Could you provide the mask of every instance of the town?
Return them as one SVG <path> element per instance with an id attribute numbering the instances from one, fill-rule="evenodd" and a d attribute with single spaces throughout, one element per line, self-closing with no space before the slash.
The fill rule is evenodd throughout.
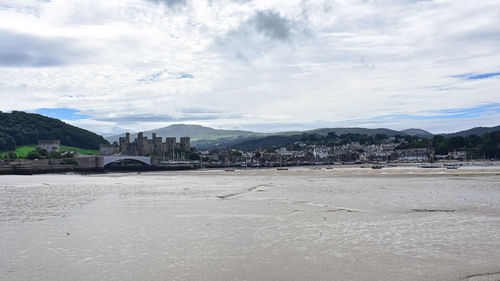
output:
<path id="1" fill-rule="evenodd" d="M 330 168 L 334 165 L 352 165 L 364 167 L 381 168 L 385 165 L 415 165 L 423 167 L 440 167 L 432 163 L 438 162 L 445 166 L 455 168 L 464 161 L 495 161 L 497 156 L 496 146 L 487 146 L 488 142 L 497 143 L 500 132 L 485 134 L 480 137 L 473 135 L 462 137 L 458 136 L 447 138 L 435 135 L 432 139 L 413 136 L 388 136 L 381 134 L 371 136 L 364 134 L 345 134 L 338 136 L 334 133 L 329 133 L 325 136 L 314 134 L 304 134 L 296 136 L 286 137 L 283 145 L 263 145 L 260 139 L 249 140 L 245 145 L 239 145 L 235 148 L 229 147 L 224 149 L 198 150 L 192 146 L 190 137 L 168 137 L 164 139 L 153 132 L 150 139 L 140 131 L 133 140 L 129 132 L 111 144 L 100 144 L 97 152 L 91 155 L 73 150 L 61 151 L 61 140 L 39 140 L 37 148 L 22 159 L 11 152 L 4 154 L 0 164 L 0 173 L 6 174 L 13 173 L 23 174 L 57 172 L 78 171 L 129 170 L 169 170 L 211 168 L 241 168 L 278 167 L 282 169 L 292 166 L 309 166 L 326 165 Z"/>
<path id="2" fill-rule="evenodd" d="M 234 149 L 230 147 L 224 149 L 205 151 L 199 151 L 190 145 L 190 137 L 180 137 L 180 142 L 176 142 L 176 138 L 167 137 L 165 142 L 153 132 L 151 140 L 139 132 L 135 140 L 130 140 L 130 133 L 126 133 L 125 137 L 121 137 L 118 143 L 100 146 L 101 155 L 108 156 L 122 157 L 133 156 L 150 157 L 152 166 L 174 166 L 191 165 L 199 167 L 267 167 L 313 165 L 383 163 L 423 163 L 438 160 L 462 161 L 467 159 L 468 155 L 466 151 L 452 151 L 443 155 L 436 155 L 434 147 L 430 144 L 423 148 L 402 148 L 408 141 L 402 138 L 378 136 L 377 143 L 361 143 L 357 141 L 350 141 L 345 143 L 329 145 L 312 144 L 306 140 L 296 142 L 280 147 L 267 148 L 261 147 L 251 150 Z"/>

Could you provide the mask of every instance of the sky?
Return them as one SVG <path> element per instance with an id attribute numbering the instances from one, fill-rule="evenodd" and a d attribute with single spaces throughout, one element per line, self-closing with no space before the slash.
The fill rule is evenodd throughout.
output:
<path id="1" fill-rule="evenodd" d="M 98 133 L 117 133 L 147 130 L 180 123 L 201 125 L 225 129 L 239 129 L 266 132 L 313 129 L 323 127 L 355 127 L 403 129 L 420 128 L 435 133 L 453 132 L 478 126 L 500 126 L 500 0 L 299 0 L 65 0 L 0 0 L 0 111 L 8 112 L 16 110 L 40 113 Z"/>

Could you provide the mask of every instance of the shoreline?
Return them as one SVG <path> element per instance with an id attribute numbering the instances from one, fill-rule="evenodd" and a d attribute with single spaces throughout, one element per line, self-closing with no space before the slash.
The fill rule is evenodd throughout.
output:
<path id="1" fill-rule="evenodd" d="M 293 172 L 308 171 L 342 173 L 348 172 L 378 175 L 376 174 L 386 175 L 399 173 L 404 175 L 412 170 L 411 174 L 444 174 L 448 175 L 453 174 L 462 175 L 466 173 L 476 173 L 491 174 L 500 173 L 500 162 L 488 161 L 477 161 L 473 162 L 456 162 L 452 164 L 458 167 L 454 169 L 447 169 L 445 164 L 440 164 L 436 167 L 430 168 L 421 167 L 426 163 L 394 163 L 382 164 L 382 169 L 372 169 L 370 164 L 312 165 L 290 166 L 286 167 L 286 170 L 278 170 L 279 167 L 251 167 L 231 166 L 231 172 L 252 171 L 274 171 L 282 173 L 293 171 Z M 202 168 L 194 166 L 153 166 L 149 167 L 143 166 L 139 166 L 115 168 L 83 168 L 76 165 L 27 165 L 11 164 L 9 165 L 0 165 L 0 176 L 5 175 L 23 175 L 46 174 L 58 174 L 73 173 L 90 174 L 125 173 L 148 172 L 177 171 L 188 171 L 209 172 L 224 171 L 228 168 L 222 165 L 214 166 L 205 166 Z"/>

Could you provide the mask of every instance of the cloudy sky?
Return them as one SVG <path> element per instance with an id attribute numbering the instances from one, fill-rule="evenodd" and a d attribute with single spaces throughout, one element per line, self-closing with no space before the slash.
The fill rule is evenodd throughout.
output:
<path id="1" fill-rule="evenodd" d="M 23 110 L 60 118 L 72 124 L 102 133 L 119 133 L 126 129 L 145 130 L 177 123 L 199 124 L 217 128 L 254 130 L 266 132 L 327 127 L 384 127 L 399 129 L 419 127 L 435 133 L 455 131 L 472 127 L 500 125 L 500 1 L 496 0 L 317 0 L 116 0 L 0 0 L 0 111 Z"/>

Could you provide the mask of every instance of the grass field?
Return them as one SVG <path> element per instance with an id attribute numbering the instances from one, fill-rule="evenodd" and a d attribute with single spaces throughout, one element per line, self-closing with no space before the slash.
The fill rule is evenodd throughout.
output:
<path id="1" fill-rule="evenodd" d="M 99 154 L 99 150 L 95 150 L 85 149 L 69 146 L 60 145 L 60 152 L 68 151 L 72 150 L 76 150 L 78 153 L 88 155 L 97 155 Z M 12 151 L 15 153 L 21 158 L 26 156 L 29 152 L 34 151 L 38 145 L 26 145 L 22 146 L 16 147 L 16 150 Z M 2 152 L 4 153 L 0 153 L 0 158 L 3 158 L 4 154 L 8 153 L 6 152 Z"/>

